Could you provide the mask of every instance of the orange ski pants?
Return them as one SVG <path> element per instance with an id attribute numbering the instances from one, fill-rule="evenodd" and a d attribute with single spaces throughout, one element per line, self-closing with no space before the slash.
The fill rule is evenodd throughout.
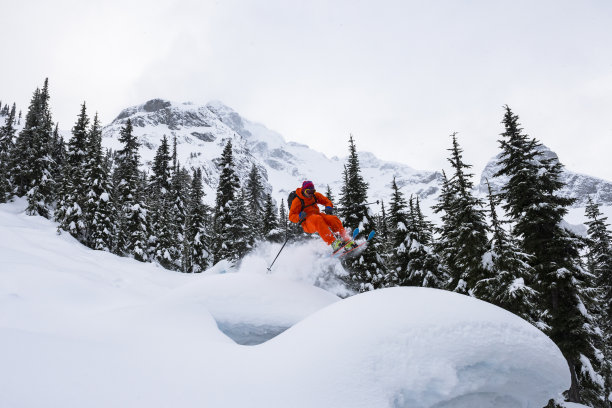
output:
<path id="1" fill-rule="evenodd" d="M 339 233 L 343 239 L 347 240 L 349 239 L 338 216 L 321 213 L 309 215 L 303 222 L 302 225 L 304 232 L 311 233 L 317 232 L 325 242 L 329 245 L 334 242 L 336 238 L 333 233 Z"/>

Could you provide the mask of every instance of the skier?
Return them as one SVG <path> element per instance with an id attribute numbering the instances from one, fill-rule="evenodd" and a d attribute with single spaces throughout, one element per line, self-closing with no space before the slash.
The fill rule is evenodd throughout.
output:
<path id="1" fill-rule="evenodd" d="M 354 242 L 345 230 L 339 218 L 333 214 L 333 204 L 329 199 L 316 191 L 312 181 L 304 181 L 301 188 L 295 190 L 295 199 L 290 203 L 289 220 L 294 223 L 300 222 L 304 231 L 308 233 L 318 232 L 321 238 L 329 245 L 331 245 L 334 253 L 342 248 L 348 250 L 356 244 Z M 318 205 L 325 205 L 325 213 L 321 213 Z"/>

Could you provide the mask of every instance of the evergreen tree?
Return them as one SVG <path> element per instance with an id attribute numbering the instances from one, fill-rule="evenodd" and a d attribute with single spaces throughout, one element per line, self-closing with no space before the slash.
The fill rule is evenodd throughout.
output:
<path id="1" fill-rule="evenodd" d="M 281 242 L 285 236 L 284 232 L 279 227 L 279 223 L 276 214 L 277 210 L 273 202 L 271 194 L 267 194 L 266 196 L 263 219 L 262 225 L 263 227 L 263 236 L 265 240 L 275 242 Z"/>
<path id="2" fill-rule="evenodd" d="M 589 266 L 590 272 L 595 278 L 597 286 L 600 291 L 599 309 L 599 319 L 603 333 L 604 341 L 602 374 L 604 378 L 604 397 L 612 394 L 612 233 L 608 230 L 607 218 L 600 212 L 598 204 L 593 202 L 590 196 L 588 202 L 585 212 L 588 219 L 586 223 L 588 227 L 588 250 L 591 261 Z M 609 400 L 607 407 L 612 406 Z"/>
<path id="3" fill-rule="evenodd" d="M 343 208 L 339 212 L 344 221 L 344 226 L 350 229 L 358 228 L 367 233 L 375 228 L 375 220 L 366 205 L 368 185 L 364 180 L 362 176 L 357 152 L 352 135 L 349 139 L 349 156 L 344 175 L 345 183 L 342 189 L 342 195 L 340 201 Z M 350 282 L 353 287 L 361 292 L 372 290 L 383 286 L 387 272 L 384 263 L 384 259 L 379 254 L 382 250 L 382 246 L 376 235 L 359 257 L 345 260 L 344 265 L 349 271 Z"/>
<path id="4" fill-rule="evenodd" d="M 117 220 L 117 235 L 115 252 L 121 255 L 133 256 L 137 260 L 145 262 L 148 258 L 147 252 L 148 244 L 148 228 L 147 209 L 144 199 L 143 175 L 138 171 L 140 157 L 138 152 L 139 144 L 133 133 L 133 127 L 130 119 L 128 119 L 125 126 L 121 129 L 119 141 L 123 144 L 123 148 L 116 153 L 116 166 L 113 177 L 116 193 L 115 219 Z"/>
<path id="5" fill-rule="evenodd" d="M 114 235 L 113 210 L 111 195 L 113 189 L 110 174 L 110 169 L 107 165 L 102 148 L 102 129 L 96 112 L 91 128 L 88 133 L 86 144 L 85 183 L 86 189 L 85 212 L 85 219 L 88 233 L 87 240 L 87 245 L 93 249 L 111 251 Z"/>
<path id="6" fill-rule="evenodd" d="M 229 235 L 233 245 L 234 252 L 232 261 L 238 261 L 241 259 L 253 248 L 255 240 L 255 233 L 252 228 L 250 222 L 251 222 L 247 208 L 247 196 L 245 190 L 241 189 L 235 200 L 232 202 L 231 211 L 233 215 L 232 222 L 229 227 Z"/>
<path id="7" fill-rule="evenodd" d="M 62 174 L 67 155 L 66 145 L 62 135 L 59 134 L 59 124 L 56 123 L 53 133 L 52 139 L 50 141 L 50 154 L 54 165 L 52 169 L 52 177 L 55 182 L 55 187 L 53 199 L 57 206 L 57 202 L 60 198 L 60 192 L 62 188 L 63 178 Z"/>
<path id="8" fill-rule="evenodd" d="M 171 190 L 170 202 L 171 200 L 170 223 L 172 240 L 179 249 L 181 244 L 185 242 L 186 237 L 187 221 L 189 210 L 189 203 L 191 199 L 191 189 L 193 181 L 188 171 L 177 162 L 173 171 L 170 186 Z M 175 269 L 185 270 L 185 264 L 188 253 L 184 251 L 187 246 L 183 245 L 183 253 L 181 257 L 175 261 Z M 209 231 L 208 223 L 209 223 L 209 207 L 204 204 L 202 209 L 204 216 L 204 230 Z M 205 236 L 207 248 L 209 244 L 209 233 Z M 199 173 L 201 179 L 201 169 Z"/>
<path id="9" fill-rule="evenodd" d="M 378 216 L 376 224 L 376 230 L 378 235 L 381 242 L 382 252 L 383 257 L 386 261 L 388 263 L 392 261 L 391 257 L 392 251 L 391 235 L 389 226 L 389 222 L 385 206 L 383 201 L 381 201 L 381 214 Z"/>
<path id="10" fill-rule="evenodd" d="M 60 223 L 60 227 L 69 232 L 82 243 L 87 243 L 87 222 L 84 211 L 87 193 L 86 177 L 87 149 L 87 143 L 89 120 L 86 111 L 86 104 L 83 102 L 80 113 L 72 130 L 72 136 L 69 141 L 66 153 L 66 161 L 64 164 L 63 177 L 61 183 L 61 194 L 55 218 Z"/>
<path id="11" fill-rule="evenodd" d="M 505 128 L 500 144 L 502 151 L 500 164 L 501 168 L 494 176 L 506 176 L 508 180 L 500 195 L 506 202 L 504 208 L 514 224 L 514 232 L 522 241 L 522 250 L 532 257 L 531 265 L 534 270 L 534 289 L 541 293 L 539 306 L 545 326 L 544 331 L 558 346 L 568 362 L 571 375 L 571 386 L 565 395 L 569 401 L 601 407 L 603 392 L 601 385 L 599 350 L 603 341 L 594 321 L 593 281 L 581 265 L 580 255 L 581 241 L 561 224 L 573 200 L 559 196 L 558 191 L 564 186 L 560 178 L 563 166 L 554 159 L 543 159 L 539 150 L 540 143 L 522 133 L 517 117 L 506 105 L 503 123 Z"/>
<path id="12" fill-rule="evenodd" d="M 415 201 L 412 195 L 409 201 L 409 214 L 410 226 L 409 230 L 408 255 L 409 261 L 407 266 L 408 272 L 408 280 L 412 286 L 416 286 L 436 288 L 444 288 L 448 278 L 440 264 L 440 260 L 432 247 L 433 224 L 426 219 L 421 211 L 418 196 Z"/>
<path id="13" fill-rule="evenodd" d="M 534 312 L 537 308 L 537 292 L 529 286 L 533 280 L 533 270 L 529 265 L 530 257 L 522 252 L 516 240 L 503 229 L 502 223 L 497 216 L 496 208 L 500 201 L 498 196 L 493 193 L 487 180 L 491 225 L 493 235 L 490 242 L 490 251 L 492 276 L 481 280 L 477 283 L 473 293 L 476 297 L 501 307 L 539 326 L 538 317 Z"/>
<path id="14" fill-rule="evenodd" d="M 417 234 L 416 239 L 424 245 L 428 246 L 432 245 L 433 241 L 433 231 L 434 227 L 433 223 L 427 220 L 421 210 L 419 197 L 417 196 L 414 206 L 415 220 L 415 229 Z M 411 209 L 412 207 L 412 196 L 411 198 Z"/>
<path id="15" fill-rule="evenodd" d="M 394 286 L 407 286 L 411 284 L 408 279 L 409 273 L 408 269 L 409 257 L 409 252 L 407 246 L 410 240 L 409 231 L 409 222 L 407 208 L 407 203 L 402 192 L 398 188 L 395 177 L 392 182 L 392 195 L 391 197 L 388 221 L 390 228 L 390 238 L 391 254 L 389 262 L 389 272 L 387 285 Z"/>
<path id="16" fill-rule="evenodd" d="M 335 203 L 335 198 L 331 189 L 328 183 L 327 188 L 325 195 L 332 203 Z"/>
<path id="17" fill-rule="evenodd" d="M 249 210 L 249 223 L 256 238 L 259 239 L 263 238 L 264 234 L 262 220 L 264 216 L 265 208 L 265 196 L 266 196 L 257 167 L 253 164 L 247 180 L 245 184 L 245 194 L 246 204 Z"/>
<path id="18" fill-rule="evenodd" d="M 12 109 L 6 114 L 5 125 L 0 128 L 0 203 L 7 202 L 11 197 L 13 192 L 12 185 L 10 181 L 10 175 L 9 171 L 10 167 L 10 152 L 12 151 L 13 147 L 16 130 L 14 126 L 16 110 L 16 105 L 13 104 Z"/>
<path id="19" fill-rule="evenodd" d="M 180 258 L 181 252 L 177 245 L 173 231 L 171 212 L 171 170 L 170 163 L 171 159 L 168 142 L 166 136 L 164 135 L 154 158 L 152 169 L 152 174 L 148 188 L 149 194 L 150 221 L 153 234 L 150 238 L 150 241 L 152 258 L 158 262 L 164 267 L 170 269 L 176 265 Z"/>
<path id="20" fill-rule="evenodd" d="M 443 224 L 441 229 L 442 255 L 444 266 L 450 276 L 447 289 L 468 295 L 479 280 L 486 278 L 489 274 L 483 262 L 483 257 L 487 251 L 488 240 L 487 235 L 488 230 L 482 202 L 472 194 L 473 184 L 471 180 L 472 174 L 465 173 L 471 166 L 463 162 L 462 150 L 457 141 L 456 134 L 452 134 L 452 140 L 451 157 L 448 159 L 454 170 L 454 175 L 443 188 L 439 204 L 434 208 L 447 214 L 442 218 Z"/>
<path id="21" fill-rule="evenodd" d="M 206 208 L 202 201 L 204 194 L 203 190 L 201 169 L 194 170 L 188 206 L 188 212 L 185 244 L 187 254 L 185 261 L 185 272 L 192 273 L 196 273 L 204 271 L 210 266 L 211 258 L 205 225 L 206 225 Z"/>
<path id="22" fill-rule="evenodd" d="M 214 228 L 212 249 L 214 257 L 214 264 L 223 259 L 232 260 L 238 260 L 238 251 L 232 235 L 232 226 L 234 222 L 234 214 L 232 213 L 237 207 L 234 203 L 237 197 L 240 187 L 239 180 L 234 168 L 234 164 L 231 140 L 228 140 L 221 156 L 219 166 L 221 172 L 216 194 L 216 201 L 214 211 L 213 228 Z"/>
<path id="23" fill-rule="evenodd" d="M 17 137 L 11 156 L 12 161 L 10 173 L 12 183 L 18 196 L 26 195 L 28 203 L 26 213 L 30 215 L 36 214 L 49 218 L 49 209 L 52 204 L 55 186 L 52 176 L 54 164 L 50 156 L 49 147 L 49 141 L 52 136 L 52 123 L 49 105 L 49 97 L 48 80 L 46 79 L 42 90 L 37 88 L 33 96 L 27 113 L 24 127 Z"/>

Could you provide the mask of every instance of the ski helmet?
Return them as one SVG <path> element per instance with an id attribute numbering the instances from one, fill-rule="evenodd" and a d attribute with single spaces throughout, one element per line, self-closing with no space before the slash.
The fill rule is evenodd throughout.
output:
<path id="1" fill-rule="evenodd" d="M 314 194 L 315 190 L 315 189 L 314 185 L 312 181 L 304 181 L 302 185 L 302 192 L 308 195 L 310 195 Z"/>

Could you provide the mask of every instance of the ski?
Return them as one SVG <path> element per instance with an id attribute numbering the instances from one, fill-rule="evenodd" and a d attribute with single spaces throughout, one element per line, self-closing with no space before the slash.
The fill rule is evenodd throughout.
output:
<path id="1" fill-rule="evenodd" d="M 349 250 L 340 253 L 336 252 L 333 254 L 336 259 L 340 259 L 341 260 L 348 256 L 353 256 L 359 254 L 366 247 L 370 240 L 374 237 L 375 233 L 373 229 L 369 234 L 365 241 L 362 242 L 357 245 Z"/>
<path id="2" fill-rule="evenodd" d="M 352 242 L 354 242 L 355 239 L 359 233 L 359 228 L 357 228 L 353 231 L 352 235 L 352 239 L 343 243 L 343 245 L 336 250 L 332 252 L 332 256 L 337 255 L 341 250 L 345 248 L 345 246 Z"/>

